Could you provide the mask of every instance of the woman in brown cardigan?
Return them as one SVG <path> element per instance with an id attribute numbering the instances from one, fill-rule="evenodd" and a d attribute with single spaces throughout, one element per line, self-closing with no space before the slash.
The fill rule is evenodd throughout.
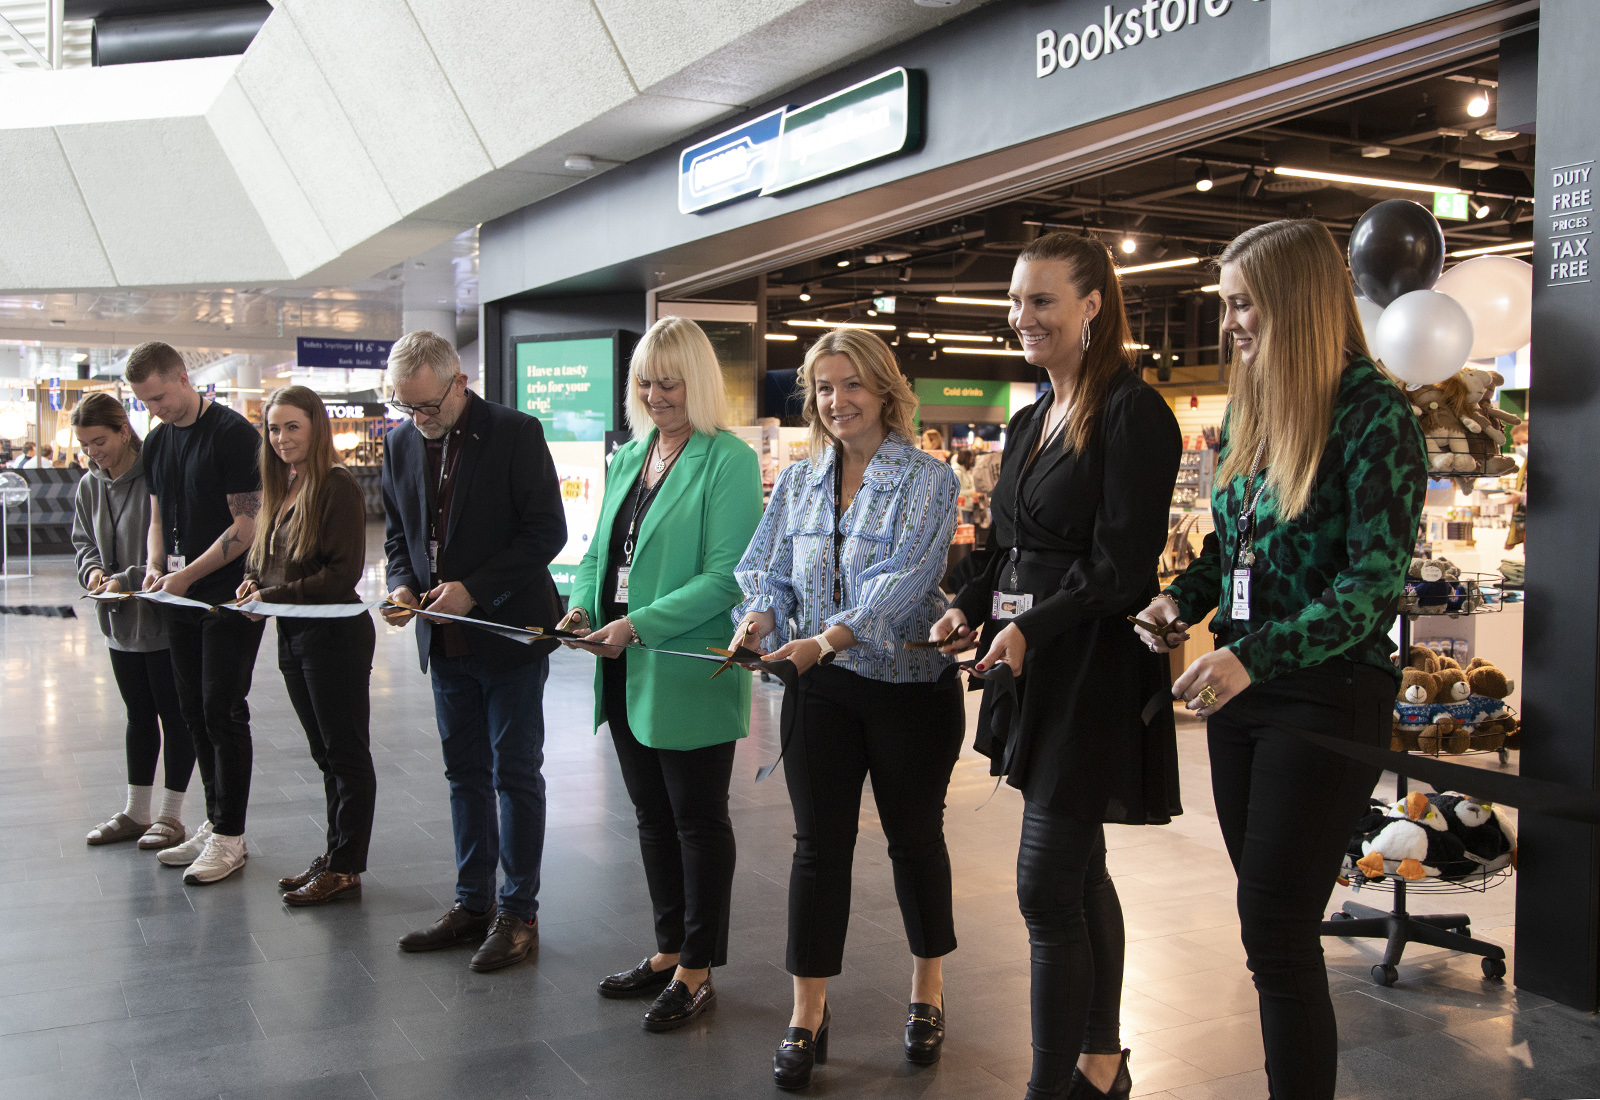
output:
<path id="1" fill-rule="evenodd" d="M 330 425 L 321 398 L 307 387 L 291 386 L 275 391 L 263 405 L 264 436 L 260 460 L 263 488 L 262 513 L 238 595 L 269 603 L 334 604 L 359 602 L 355 588 L 362 575 L 365 558 L 365 506 L 362 491 L 349 471 L 336 463 Z M 376 782 L 369 746 L 369 684 L 376 630 L 365 610 L 351 616 L 328 618 L 278 617 L 279 663 L 290 699 L 307 735 L 312 756 L 323 773 L 327 802 L 327 851 L 313 860 L 306 872 L 279 880 L 286 903 L 299 907 L 359 896 L 372 829 Z"/>

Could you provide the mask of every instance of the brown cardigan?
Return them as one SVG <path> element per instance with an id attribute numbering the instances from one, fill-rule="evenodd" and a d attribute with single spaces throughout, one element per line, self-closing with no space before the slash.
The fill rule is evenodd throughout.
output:
<path id="1" fill-rule="evenodd" d="M 290 558 L 285 547 L 270 557 L 259 570 L 247 570 L 246 577 L 263 586 L 255 598 L 268 603 L 338 603 L 359 601 L 356 588 L 365 567 L 366 508 L 363 492 L 352 474 L 343 466 L 335 466 L 327 482 L 327 496 L 316 554 L 306 562 Z M 285 536 L 290 510 L 281 513 L 276 530 Z M 262 579 L 282 576 L 282 583 L 266 586 Z"/>

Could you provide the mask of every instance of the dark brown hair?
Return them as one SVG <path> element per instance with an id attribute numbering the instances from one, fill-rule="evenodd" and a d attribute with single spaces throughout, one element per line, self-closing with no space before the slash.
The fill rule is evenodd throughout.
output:
<path id="1" fill-rule="evenodd" d="M 1017 262 L 1060 261 L 1069 265 L 1069 281 L 1080 300 L 1096 289 L 1102 293 L 1101 309 L 1090 326 L 1091 342 L 1085 353 L 1074 396 L 1074 412 L 1065 435 L 1064 448 L 1072 453 L 1080 453 L 1090 439 L 1106 403 L 1109 392 L 1122 373 L 1132 371 L 1134 366 L 1128 345 L 1131 339 L 1117 272 L 1110 250 L 1095 238 L 1059 231 L 1041 236 L 1021 251 Z"/>
<path id="2" fill-rule="evenodd" d="M 154 374 L 165 376 L 186 370 L 182 355 L 175 349 L 162 341 L 150 341 L 139 345 L 130 352 L 125 368 L 125 379 L 130 383 L 142 383 Z"/>
<path id="3" fill-rule="evenodd" d="M 130 444 L 136 453 L 143 444 L 138 434 L 132 427 L 126 411 L 122 404 L 107 392 L 94 392 L 87 395 L 73 408 L 70 418 L 71 425 L 75 428 L 103 427 L 119 432 L 126 430 L 130 438 Z"/>

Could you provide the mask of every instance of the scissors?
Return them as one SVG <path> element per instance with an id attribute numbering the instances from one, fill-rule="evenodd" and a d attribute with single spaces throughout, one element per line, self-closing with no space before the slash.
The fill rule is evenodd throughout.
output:
<path id="1" fill-rule="evenodd" d="M 936 641 L 922 641 L 908 640 L 903 643 L 903 647 L 909 649 L 939 649 L 951 644 L 959 638 L 962 630 L 961 626 L 955 626 L 943 639 Z"/>
<path id="2" fill-rule="evenodd" d="M 716 647 L 707 647 L 708 651 L 727 658 L 712 675 L 711 680 L 735 664 L 745 666 L 753 662 L 761 662 L 762 654 L 743 646 L 742 639 L 754 630 L 753 624 L 747 622 L 740 636 L 741 642 L 732 650 Z"/>

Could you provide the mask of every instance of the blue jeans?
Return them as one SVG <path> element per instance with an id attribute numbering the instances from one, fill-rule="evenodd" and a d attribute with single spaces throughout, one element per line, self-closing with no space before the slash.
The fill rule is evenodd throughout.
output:
<path id="1" fill-rule="evenodd" d="M 549 666 L 547 658 L 502 672 L 488 672 L 476 657 L 431 657 L 430 664 L 436 712 L 448 782 L 458 871 L 456 899 L 468 909 L 483 912 L 495 902 L 497 863 L 505 870 L 498 900 L 501 910 L 528 921 L 536 917 L 546 813 L 545 789 L 542 775 L 544 728 L 542 697 Z"/>

